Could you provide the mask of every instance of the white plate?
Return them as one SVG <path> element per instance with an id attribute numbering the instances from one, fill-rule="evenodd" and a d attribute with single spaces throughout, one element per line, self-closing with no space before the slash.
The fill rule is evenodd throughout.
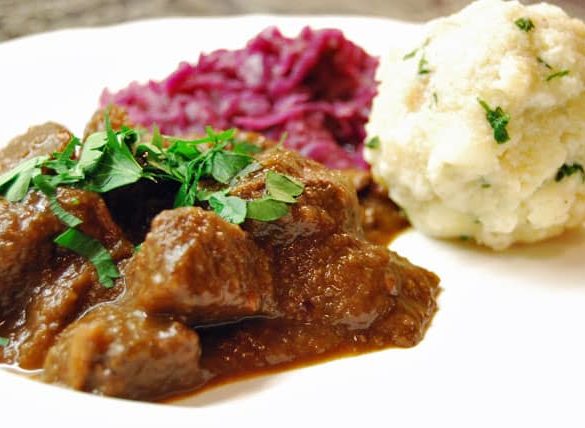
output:
<path id="1" fill-rule="evenodd" d="M 37 383 L 0 370 L 0 419 L 3 425 L 35 426 L 40 423 L 50 426 L 186 426 L 379 426 L 529 426 L 584 426 L 583 404 L 585 348 L 585 232 L 579 231 L 542 244 L 496 253 L 461 244 L 433 241 L 411 230 L 395 241 L 392 247 L 415 262 L 433 270 L 442 278 L 441 308 L 421 345 L 411 349 L 393 349 L 224 386 L 173 405 L 156 405 L 96 397 Z M 11 41 L 0 45 L 0 142 L 26 130 L 29 125 L 49 120 L 61 122 L 79 134 L 95 108 L 103 86 L 121 87 L 134 79 L 163 78 L 182 60 L 196 61 L 198 53 L 222 47 L 236 48 L 268 25 L 277 25 L 288 35 L 294 35 L 304 26 L 341 28 L 347 36 L 377 56 L 393 45 L 411 46 L 407 41 L 419 31 L 418 26 L 386 20 L 367 18 L 290 18 L 267 16 L 252 16 L 235 18 L 169 19 L 134 23 L 107 28 L 62 31 Z"/>

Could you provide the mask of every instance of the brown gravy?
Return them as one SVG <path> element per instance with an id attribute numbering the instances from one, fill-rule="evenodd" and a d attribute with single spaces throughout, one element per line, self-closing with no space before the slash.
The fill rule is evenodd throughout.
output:
<path id="1" fill-rule="evenodd" d="M 172 208 L 173 189 L 144 181 L 107 195 L 64 186 L 57 189 L 56 200 L 67 211 L 81 219 L 80 231 L 103 244 L 122 274 L 113 288 L 103 288 L 90 261 L 53 243 L 54 236 L 64 230 L 42 193 L 30 191 L 21 202 L 9 203 L 0 197 L 0 336 L 9 338 L 9 343 L 0 350 L 0 363 L 39 372 L 41 380 L 96 394 L 140 400 L 160 401 L 249 377 L 395 346 L 410 347 L 421 341 L 435 312 L 439 278 L 385 248 L 389 241 L 408 225 L 398 209 L 364 172 L 335 172 L 282 148 L 257 142 L 263 150 L 253 156 L 259 167 L 229 187 L 230 194 L 246 201 L 259 200 L 265 193 L 267 173 L 285 174 L 303 183 L 304 189 L 287 214 L 272 221 L 247 220 L 238 226 L 223 219 L 204 205 Z M 34 129 L 41 147 L 43 132 L 55 142 L 55 127 L 47 126 Z M 12 149 L 14 153 L 29 140 L 25 134 Z M 67 141 L 67 133 L 59 132 L 59 144 Z"/>

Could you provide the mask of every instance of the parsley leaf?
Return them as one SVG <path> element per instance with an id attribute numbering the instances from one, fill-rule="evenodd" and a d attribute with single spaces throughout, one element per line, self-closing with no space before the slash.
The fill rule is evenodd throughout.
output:
<path id="1" fill-rule="evenodd" d="M 502 144 L 510 140 L 508 132 L 506 128 L 510 121 L 510 116 L 504 112 L 502 108 L 498 106 L 495 110 L 492 110 L 486 102 L 478 98 L 479 105 L 480 104 L 486 112 L 486 118 L 488 122 L 492 128 L 494 132 L 494 138 L 498 144 Z"/>
<path id="2" fill-rule="evenodd" d="M 404 55 L 402 59 L 405 60 L 411 59 L 415 57 L 419 49 L 420 48 L 417 48 L 412 51 Z"/>
<path id="3" fill-rule="evenodd" d="M 435 107 L 436 106 L 438 106 L 439 100 L 437 92 L 433 92 L 432 95 Z"/>
<path id="4" fill-rule="evenodd" d="M 105 147 L 108 141 L 106 132 L 99 132 L 91 135 L 87 138 L 83 145 L 79 161 L 76 166 L 75 170 L 81 177 L 87 172 L 91 172 L 97 167 L 98 163 L 103 156 Z"/>
<path id="5" fill-rule="evenodd" d="M 521 30 L 527 32 L 529 32 L 535 28 L 535 26 L 532 20 L 528 18 L 520 18 L 515 21 L 514 22 L 517 27 Z"/>
<path id="6" fill-rule="evenodd" d="M 253 161 L 235 175 L 230 182 L 230 186 L 234 186 L 242 179 L 248 176 L 253 173 L 262 169 L 262 165 L 255 161 Z"/>
<path id="7" fill-rule="evenodd" d="M 81 143 L 79 139 L 73 136 L 68 143 L 63 151 L 64 152 L 57 152 L 53 153 L 53 158 L 43 163 L 43 167 L 48 168 L 54 170 L 57 174 L 62 175 L 67 175 L 77 162 L 72 159 L 76 149 Z"/>
<path id="8" fill-rule="evenodd" d="M 539 63 L 545 66 L 547 69 L 551 70 L 554 68 L 540 57 L 535 58 L 537 59 L 538 63 Z"/>
<path id="9" fill-rule="evenodd" d="M 550 74 L 551 75 L 547 76 L 546 81 L 548 82 L 556 78 L 561 78 L 566 76 L 570 74 L 570 70 L 565 70 L 567 69 Z"/>
<path id="10" fill-rule="evenodd" d="M 276 147 L 281 148 L 283 148 L 284 144 L 288 138 L 288 132 L 286 131 L 281 134 L 278 142 L 276 146 Z"/>
<path id="11" fill-rule="evenodd" d="M 296 201 L 295 197 L 301 195 L 304 189 L 304 184 L 293 178 L 269 170 L 266 175 L 266 188 L 267 192 L 273 200 L 289 203 L 295 203 Z"/>
<path id="12" fill-rule="evenodd" d="M 428 62 L 425 55 L 423 54 L 420 59 L 418 65 L 418 73 L 419 75 L 423 75 L 431 73 L 431 70 L 426 66 L 428 66 Z"/>
<path id="13" fill-rule="evenodd" d="M 196 147 L 200 144 L 205 144 L 196 141 L 178 140 L 173 140 L 173 142 L 167 150 L 168 153 L 179 155 L 188 160 L 192 160 L 196 158 L 203 153 Z"/>
<path id="14" fill-rule="evenodd" d="M 263 197 L 265 198 L 249 201 L 247 203 L 247 218 L 262 221 L 274 221 L 279 219 L 288 214 L 289 208 L 287 204 L 283 202 L 275 200 L 269 197 Z"/>
<path id="15" fill-rule="evenodd" d="M 200 171 L 196 169 L 196 163 L 194 159 L 183 166 L 185 170 L 184 175 L 180 180 L 182 183 L 175 197 L 174 207 L 191 206 L 197 201 L 197 191 L 198 181 L 201 175 Z"/>
<path id="16" fill-rule="evenodd" d="M 576 173 L 580 172 L 585 181 L 585 171 L 582 165 L 578 163 L 574 163 L 570 165 L 568 164 L 563 164 L 556 173 L 555 180 L 557 182 L 561 181 L 563 178 L 568 177 Z"/>
<path id="17" fill-rule="evenodd" d="M 219 151 L 213 154 L 212 161 L 211 174 L 214 179 L 221 183 L 226 184 L 233 178 L 243 169 L 254 160 L 250 156 L 226 151 Z"/>
<path id="18" fill-rule="evenodd" d="M 143 176 L 142 171 L 142 167 L 138 164 L 129 148 L 123 140 L 123 138 L 119 139 L 112 129 L 108 116 L 106 116 L 106 128 L 107 142 L 104 148 L 104 152 L 96 166 L 84 188 L 99 193 L 104 193 L 136 182 Z"/>
<path id="19" fill-rule="evenodd" d="M 45 176 L 39 174 L 33 178 L 33 182 L 36 188 L 46 195 L 49 201 L 49 207 L 56 217 L 64 224 L 69 227 L 73 228 L 83 223 L 82 220 L 65 210 L 61 205 L 57 199 L 56 192 L 56 188 L 49 182 Z"/>
<path id="20" fill-rule="evenodd" d="M 259 153 L 262 151 L 262 148 L 257 145 L 252 144 L 246 141 L 239 141 L 234 143 L 232 152 L 233 151 L 235 153 L 247 155 L 251 155 Z"/>
<path id="21" fill-rule="evenodd" d="M 74 228 L 70 228 L 55 238 L 54 242 L 60 246 L 66 248 L 87 259 L 92 263 L 96 270 L 98 275 L 99 281 L 104 287 L 109 288 L 113 287 L 115 279 L 121 276 L 107 249 L 97 240 Z"/>
<path id="22" fill-rule="evenodd" d="M 208 197 L 209 203 L 215 213 L 216 213 L 227 221 L 236 224 L 240 224 L 245 220 L 247 211 L 246 201 L 236 196 L 228 196 L 223 192 L 215 192 Z"/>
<path id="23" fill-rule="evenodd" d="M 9 202 L 17 202 L 23 199 L 29 189 L 33 174 L 48 158 L 47 156 L 40 156 L 26 160 L 15 167 L 11 170 L 5 173 L 0 176 L 0 195 L 4 196 Z"/>
<path id="24" fill-rule="evenodd" d="M 380 147 L 381 143 L 381 141 L 377 135 L 366 142 L 365 145 L 368 148 L 373 149 L 377 149 Z"/>
<path id="25" fill-rule="evenodd" d="M 9 339 L 4 337 L 0 337 L 0 347 L 6 347 L 9 343 Z"/>
<path id="26" fill-rule="evenodd" d="M 402 59 L 405 60 L 411 59 L 415 57 L 420 49 L 421 52 L 423 50 L 430 44 L 431 40 L 430 38 L 427 38 L 423 44 L 418 48 L 417 48 L 410 52 L 404 55 Z"/>

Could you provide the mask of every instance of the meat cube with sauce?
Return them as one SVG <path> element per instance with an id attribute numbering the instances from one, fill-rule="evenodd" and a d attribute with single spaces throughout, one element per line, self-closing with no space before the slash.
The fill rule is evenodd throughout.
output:
<path id="1" fill-rule="evenodd" d="M 6 316 L 18 294 L 22 293 L 26 287 L 26 283 L 41 267 L 47 265 L 53 254 L 53 245 L 50 238 L 63 228 L 57 218 L 49 213 L 48 200 L 38 193 L 30 193 L 22 203 L 16 204 L 11 203 L 4 199 L 0 199 L 0 315 Z"/>
<path id="2" fill-rule="evenodd" d="M 64 127 L 51 121 L 42 125 L 33 126 L 24 134 L 13 139 L 4 147 L 0 151 L 0 173 L 5 172 L 23 161 L 37 156 L 48 155 L 63 149 L 71 139 L 71 133 Z"/>
<path id="3" fill-rule="evenodd" d="M 2 350 L 5 361 L 16 362 L 23 368 L 35 369 L 42 365 L 44 358 L 56 335 L 88 308 L 100 302 L 111 300 L 122 291 L 121 287 L 109 290 L 99 284 L 96 271 L 89 261 L 53 243 L 54 237 L 66 228 L 56 217 L 50 209 L 46 197 L 38 192 L 30 192 L 23 201 L 16 203 L 0 200 L 0 316 L 3 322 L 0 326 L 0 336 L 11 337 L 10 345 Z M 62 207 L 82 220 L 81 230 L 86 234 L 100 241 L 109 251 L 114 261 L 119 261 L 132 255 L 133 248 L 113 221 L 101 197 L 95 193 L 61 187 L 56 194 Z"/>
<path id="4" fill-rule="evenodd" d="M 274 313 L 272 277 L 269 257 L 250 238 L 240 227 L 226 222 L 214 213 L 193 207 L 185 207 L 161 212 L 154 220 L 150 231 L 140 250 L 130 263 L 127 276 L 128 298 L 131 304 L 152 314 L 166 314 L 176 316 L 191 324 L 226 322 L 253 315 L 270 315 Z"/>
<path id="5" fill-rule="evenodd" d="M 58 341 L 51 349 L 45 361 L 43 377 L 45 381 L 64 385 L 76 389 L 103 395 L 134 399 L 153 399 L 162 398 L 167 394 L 191 388 L 204 381 L 204 375 L 199 368 L 199 360 L 201 353 L 197 333 L 177 322 L 162 319 L 150 318 L 142 312 L 112 305 L 106 305 L 95 309 L 68 327 L 59 337 Z"/>
<path id="6" fill-rule="evenodd" d="M 323 166 L 296 153 L 275 147 L 257 155 L 256 160 L 262 168 L 244 178 L 232 189 L 231 193 L 245 199 L 256 199 L 262 197 L 265 191 L 265 176 L 268 169 L 300 180 L 304 185 L 304 190 L 295 204 L 290 206 L 290 214 L 274 222 L 264 222 L 248 220 L 242 227 L 252 235 L 255 240 L 267 243 L 271 246 L 287 245 L 297 239 L 305 237 L 327 236 L 339 232 L 347 232 L 361 236 L 360 214 L 357 194 L 350 181 L 339 172 L 327 169 Z"/>
<path id="7" fill-rule="evenodd" d="M 274 271 L 278 273 L 278 280 L 275 284 L 275 295 L 280 314 L 285 318 L 299 322 L 318 323 L 334 326 L 344 326 L 349 330 L 367 329 L 376 321 L 389 315 L 396 304 L 404 284 L 414 281 L 436 294 L 438 279 L 434 274 L 413 266 L 382 246 L 371 244 L 364 239 L 356 190 L 348 177 L 294 153 L 278 148 L 264 150 L 257 158 L 262 167 L 253 174 L 241 180 L 233 191 L 236 195 L 246 198 L 256 198 L 263 194 L 266 171 L 271 170 L 296 178 L 304 184 L 304 191 L 290 209 L 290 214 L 274 222 L 247 221 L 242 225 L 259 245 L 272 255 Z"/>

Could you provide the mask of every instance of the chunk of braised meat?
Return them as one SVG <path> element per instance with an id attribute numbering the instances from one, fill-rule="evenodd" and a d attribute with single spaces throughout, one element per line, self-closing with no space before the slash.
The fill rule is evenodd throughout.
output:
<path id="1" fill-rule="evenodd" d="M 2 319 L 13 306 L 17 296 L 22 293 L 31 277 L 43 266 L 47 265 L 53 254 L 53 245 L 50 238 L 61 230 L 61 224 L 57 218 L 50 213 L 47 199 L 38 193 L 34 192 L 28 194 L 22 203 L 11 203 L 4 199 L 0 199 L 0 315 Z"/>
<path id="2" fill-rule="evenodd" d="M 24 160 L 38 156 L 49 155 L 64 148 L 71 139 L 71 133 L 64 127 L 55 123 L 49 122 L 44 124 L 31 127 L 26 133 L 11 140 L 5 147 L 0 150 L 0 174 L 14 167 Z"/>
<path id="3" fill-rule="evenodd" d="M 322 247 L 310 245 L 300 251 L 298 260 L 289 252 L 288 268 L 280 271 L 282 280 L 276 288 L 277 299 L 285 316 L 277 319 L 259 319 L 245 320 L 238 324 L 199 330 L 204 351 L 201 363 L 203 368 L 215 374 L 218 382 L 224 377 L 272 367 L 293 365 L 301 361 L 305 363 L 329 355 L 358 353 L 393 346 L 409 347 L 417 344 L 422 338 L 436 310 L 436 297 L 439 290 L 437 276 L 412 264 L 394 253 L 369 244 L 360 245 L 358 240 L 344 249 L 337 246 L 350 237 L 339 235 L 331 238 L 334 242 L 323 243 Z M 339 260 L 328 251 L 327 244 L 341 251 Z M 308 260 L 320 263 L 321 268 L 313 271 Z"/>
<path id="4" fill-rule="evenodd" d="M 404 279 L 392 261 L 389 251 L 383 247 L 378 247 L 347 234 L 335 234 L 329 237 L 316 241 L 312 239 L 297 240 L 285 247 L 278 249 L 275 258 L 275 268 L 279 273 L 279 282 L 275 292 L 279 308 L 285 318 L 305 322 L 344 326 L 351 330 L 368 328 L 374 321 L 392 310 Z"/>
<path id="5" fill-rule="evenodd" d="M 290 214 L 276 221 L 270 222 L 248 221 L 242 226 L 257 240 L 264 241 L 271 246 L 287 245 L 297 239 L 313 236 L 328 236 L 334 233 L 346 232 L 362 236 L 358 201 L 356 193 L 350 181 L 339 172 L 327 169 L 321 164 L 307 159 L 294 152 L 275 147 L 258 154 L 255 158 L 263 167 L 239 182 L 230 193 L 246 199 L 256 199 L 261 197 L 265 190 L 265 176 L 268 169 L 297 179 L 304 183 L 305 188 L 297 203 L 290 206 Z"/>
<path id="6" fill-rule="evenodd" d="M 249 237 L 240 227 L 226 222 L 214 213 L 193 207 L 185 207 L 172 210 L 164 211 L 155 218 L 150 231 L 140 250 L 130 263 L 127 277 L 128 299 L 131 304 L 152 314 L 165 314 L 176 316 L 189 323 L 213 323 L 233 320 L 252 315 L 270 315 L 274 314 L 272 275 L 269 257 Z"/>
<path id="7" fill-rule="evenodd" d="M 55 235 L 65 229 L 49 208 L 45 197 L 36 192 L 30 192 L 21 203 L 0 202 L 0 219 L 8 217 L 10 221 L 0 221 L 0 287 L 4 304 L 0 309 L 0 315 L 4 322 L 0 327 L 0 335 L 11 339 L 8 346 L 2 349 L 0 360 L 18 363 L 22 368 L 35 369 L 41 365 L 48 349 L 53 343 L 56 335 L 88 308 L 98 303 L 114 299 L 123 288 L 118 286 L 108 290 L 98 283 L 97 273 L 89 261 L 52 243 Z M 100 241 L 110 252 L 114 260 L 119 261 L 132 255 L 133 248 L 113 221 L 101 197 L 95 193 L 60 187 L 57 196 L 62 207 L 84 221 L 80 228 L 83 232 Z"/>
<path id="8" fill-rule="evenodd" d="M 346 178 L 319 165 L 279 149 L 268 150 L 258 157 L 263 168 L 252 175 L 243 179 L 233 193 L 243 197 L 258 197 L 264 191 L 262 178 L 268 168 L 296 178 L 305 183 L 305 191 L 296 204 L 291 206 L 291 214 L 273 223 L 247 221 L 243 226 L 263 249 L 272 254 L 274 270 L 278 278 L 274 287 L 280 317 L 276 320 L 245 320 L 239 324 L 200 330 L 204 350 L 202 365 L 219 377 L 243 373 L 256 369 L 291 364 L 341 352 L 348 353 L 360 352 L 391 346 L 412 346 L 420 341 L 436 309 L 436 296 L 438 292 L 438 278 L 433 274 L 410 263 L 384 247 L 365 241 L 359 221 L 361 209 L 357 206 L 356 191 Z M 366 179 L 360 177 L 361 186 L 369 186 Z"/>
<path id="9" fill-rule="evenodd" d="M 395 308 L 385 316 L 378 318 L 371 326 L 367 334 L 369 342 L 374 349 L 381 348 L 390 344 L 403 347 L 409 347 L 414 346 L 421 341 L 437 309 L 436 299 L 440 290 L 439 285 L 439 278 L 433 273 L 410 263 L 407 259 L 400 256 L 390 251 L 391 262 L 396 270 L 396 274 L 401 278 L 401 284 Z"/>
<path id="10" fill-rule="evenodd" d="M 278 275 L 278 281 L 275 287 L 275 294 L 279 310 L 284 317 L 297 321 L 346 326 L 350 329 L 366 329 L 377 319 L 384 316 L 392 310 L 403 283 L 410 279 L 400 267 L 395 256 L 384 247 L 371 244 L 364 239 L 360 221 L 360 212 L 355 189 L 348 177 L 289 151 L 273 148 L 265 151 L 256 157 L 262 168 L 242 180 L 231 193 L 248 199 L 260 197 L 264 191 L 264 177 L 268 169 L 299 179 L 305 186 L 303 193 L 290 208 L 290 214 L 274 222 L 247 221 L 243 226 L 260 245 L 273 255 L 274 270 Z M 428 286 L 436 286 L 437 280 L 435 276 L 421 269 L 421 278 L 429 274 Z M 363 177 L 359 180 L 365 187 L 367 181 Z"/>
<path id="11" fill-rule="evenodd" d="M 111 305 L 104 305 L 93 310 L 69 326 L 59 337 L 57 342 L 50 350 L 44 364 L 43 380 L 64 385 L 75 389 L 104 395 L 134 399 L 150 400 L 160 398 L 170 393 L 176 393 L 196 386 L 204 381 L 205 377 L 199 366 L 201 351 L 198 337 L 196 332 L 177 322 L 148 317 L 144 312 Z"/>

